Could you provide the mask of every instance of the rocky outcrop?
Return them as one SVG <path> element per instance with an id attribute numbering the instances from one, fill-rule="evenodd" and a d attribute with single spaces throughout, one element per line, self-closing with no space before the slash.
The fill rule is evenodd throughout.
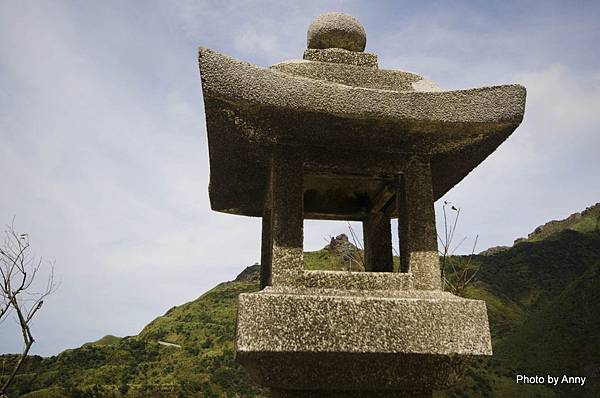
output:
<path id="1" fill-rule="evenodd" d="M 589 217 L 594 217 L 596 212 L 600 212 L 600 203 L 596 203 L 596 204 L 587 208 L 581 212 L 577 212 L 562 220 L 553 220 L 537 227 L 533 232 L 528 235 L 527 240 L 534 240 L 542 238 L 560 230 L 569 229 L 574 225 L 584 218 Z M 598 214 L 596 223 L 600 224 L 600 214 Z"/>
<path id="2" fill-rule="evenodd" d="M 331 237 L 329 245 L 325 248 L 331 253 L 339 257 L 344 261 L 348 261 L 356 259 L 359 252 L 359 250 L 354 244 L 350 242 L 346 234 L 343 233 L 334 237 Z"/>
<path id="3" fill-rule="evenodd" d="M 487 249 L 477 254 L 480 255 L 485 256 L 489 256 L 494 255 L 507 250 L 511 248 L 508 246 L 495 246 Z"/>
<path id="4" fill-rule="evenodd" d="M 234 282 L 258 282 L 260 278 L 260 263 L 256 263 L 247 267 L 235 278 Z"/>

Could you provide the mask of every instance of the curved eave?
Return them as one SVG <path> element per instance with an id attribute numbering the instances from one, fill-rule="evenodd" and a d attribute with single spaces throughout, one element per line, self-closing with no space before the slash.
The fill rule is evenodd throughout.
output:
<path id="1" fill-rule="evenodd" d="M 290 75 L 271 69 L 261 68 L 205 48 L 199 48 L 199 60 L 204 96 L 211 97 L 239 106 L 257 108 L 274 108 L 286 112 L 292 112 L 334 115 L 345 119 L 374 120 L 395 123 L 414 123 L 415 128 L 424 123 L 429 131 L 432 124 L 449 125 L 508 123 L 520 124 L 524 111 L 526 91 L 522 85 L 506 85 L 453 91 L 427 92 L 382 90 L 348 86 L 340 84 Z"/>
<path id="2" fill-rule="evenodd" d="M 255 216 L 262 216 L 267 171 L 265 165 L 262 133 L 257 136 L 255 128 L 269 127 L 273 121 L 279 124 L 265 134 L 289 134 L 283 139 L 294 139 L 298 143 L 312 147 L 337 148 L 341 145 L 350 145 L 350 149 L 361 151 L 409 152 L 419 147 L 431 157 L 434 197 L 438 199 L 467 175 L 505 140 L 521 122 L 524 113 L 526 89 L 519 85 L 507 85 L 464 90 L 437 92 L 398 91 L 356 87 L 291 75 L 271 69 L 261 68 L 200 47 L 199 60 L 207 124 L 211 175 L 209 190 L 212 210 L 228 213 Z"/>

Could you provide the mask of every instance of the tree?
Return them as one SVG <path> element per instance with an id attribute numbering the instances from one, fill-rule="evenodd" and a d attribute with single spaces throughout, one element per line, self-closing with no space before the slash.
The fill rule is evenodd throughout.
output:
<path id="1" fill-rule="evenodd" d="M 16 321 L 20 328 L 24 344 L 23 350 L 12 371 L 0 388 L 0 397 L 4 397 L 7 391 L 25 360 L 35 340 L 31 330 L 31 322 L 42 307 L 45 298 L 56 290 L 57 286 L 54 280 L 54 262 L 48 262 L 49 273 L 46 279 L 39 288 L 36 278 L 40 273 L 44 264 L 41 257 L 37 258 L 31 253 L 29 235 L 25 233 L 19 234 L 14 230 L 14 218 L 12 224 L 7 226 L 4 232 L 4 240 L 0 246 L 0 293 L 1 297 L 0 310 L 0 322 L 4 321 L 13 312 L 16 316 Z"/>

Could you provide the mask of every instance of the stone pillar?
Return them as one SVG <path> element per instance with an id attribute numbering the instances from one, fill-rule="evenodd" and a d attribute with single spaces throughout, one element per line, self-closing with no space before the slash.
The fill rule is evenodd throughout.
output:
<path id="1" fill-rule="evenodd" d="M 365 271 L 374 272 L 393 272 L 392 240 L 391 235 L 391 226 L 390 219 L 382 212 L 375 212 L 368 215 L 363 221 L 364 254 L 365 256 Z"/>
<path id="2" fill-rule="evenodd" d="M 274 149 L 271 168 L 271 185 L 272 225 L 272 258 L 271 281 L 272 285 L 290 285 L 292 281 L 300 277 L 303 271 L 303 159 L 293 148 L 278 146 Z"/>
<path id="3" fill-rule="evenodd" d="M 399 250 L 399 272 L 404 273 L 410 272 L 409 271 L 408 238 L 407 240 L 408 232 L 408 225 L 407 218 L 408 220 L 407 211 L 408 213 L 405 185 L 405 175 L 403 174 L 396 177 L 396 208 L 398 212 L 398 228 Z"/>
<path id="4" fill-rule="evenodd" d="M 414 276 L 414 289 L 432 290 L 441 289 L 441 280 L 439 266 L 439 258 L 437 246 L 437 235 L 435 223 L 435 217 L 431 170 L 429 161 L 418 161 L 412 160 L 408 165 L 397 185 L 397 204 L 399 211 L 399 219 L 398 228 L 400 244 L 401 266 L 401 272 L 410 271 Z"/>
<path id="5" fill-rule="evenodd" d="M 262 222 L 261 253 L 260 282 L 260 290 L 271 284 L 272 256 L 273 247 L 272 232 L 272 211 L 270 203 L 270 194 L 267 192 L 265 200 L 265 209 L 263 213 Z M 270 186 L 266 189 L 270 190 Z"/>

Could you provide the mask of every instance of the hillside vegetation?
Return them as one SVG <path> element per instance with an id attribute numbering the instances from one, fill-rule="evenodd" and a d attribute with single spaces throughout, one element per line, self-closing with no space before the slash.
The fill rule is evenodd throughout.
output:
<path id="1" fill-rule="evenodd" d="M 478 360 L 459 384 L 448 390 L 435 392 L 435 397 L 596 397 L 600 394 L 600 204 L 563 220 L 551 222 L 537 229 L 525 239 L 518 240 L 512 247 L 483 252 L 472 259 L 481 267 L 476 280 L 466 291 L 466 296 L 486 301 L 492 330 L 494 353 L 492 358 Z M 247 268 L 235 281 L 222 283 L 192 302 L 171 308 L 166 314 L 153 320 L 136 336 L 120 338 L 111 335 L 50 358 L 30 357 L 9 396 L 38 397 L 267 397 L 267 392 L 254 384 L 234 361 L 235 305 L 238 293 L 258 291 L 258 264 Z M 515 374 L 588 376 L 584 387 L 563 385 L 557 387 L 516 385 Z M 307 267 L 313 269 L 348 270 L 348 261 L 328 248 L 305 254 Z M 10 368 L 15 356 L 0 356 L 0 372 Z M 181 347 L 161 345 L 158 341 L 175 344 Z"/>

